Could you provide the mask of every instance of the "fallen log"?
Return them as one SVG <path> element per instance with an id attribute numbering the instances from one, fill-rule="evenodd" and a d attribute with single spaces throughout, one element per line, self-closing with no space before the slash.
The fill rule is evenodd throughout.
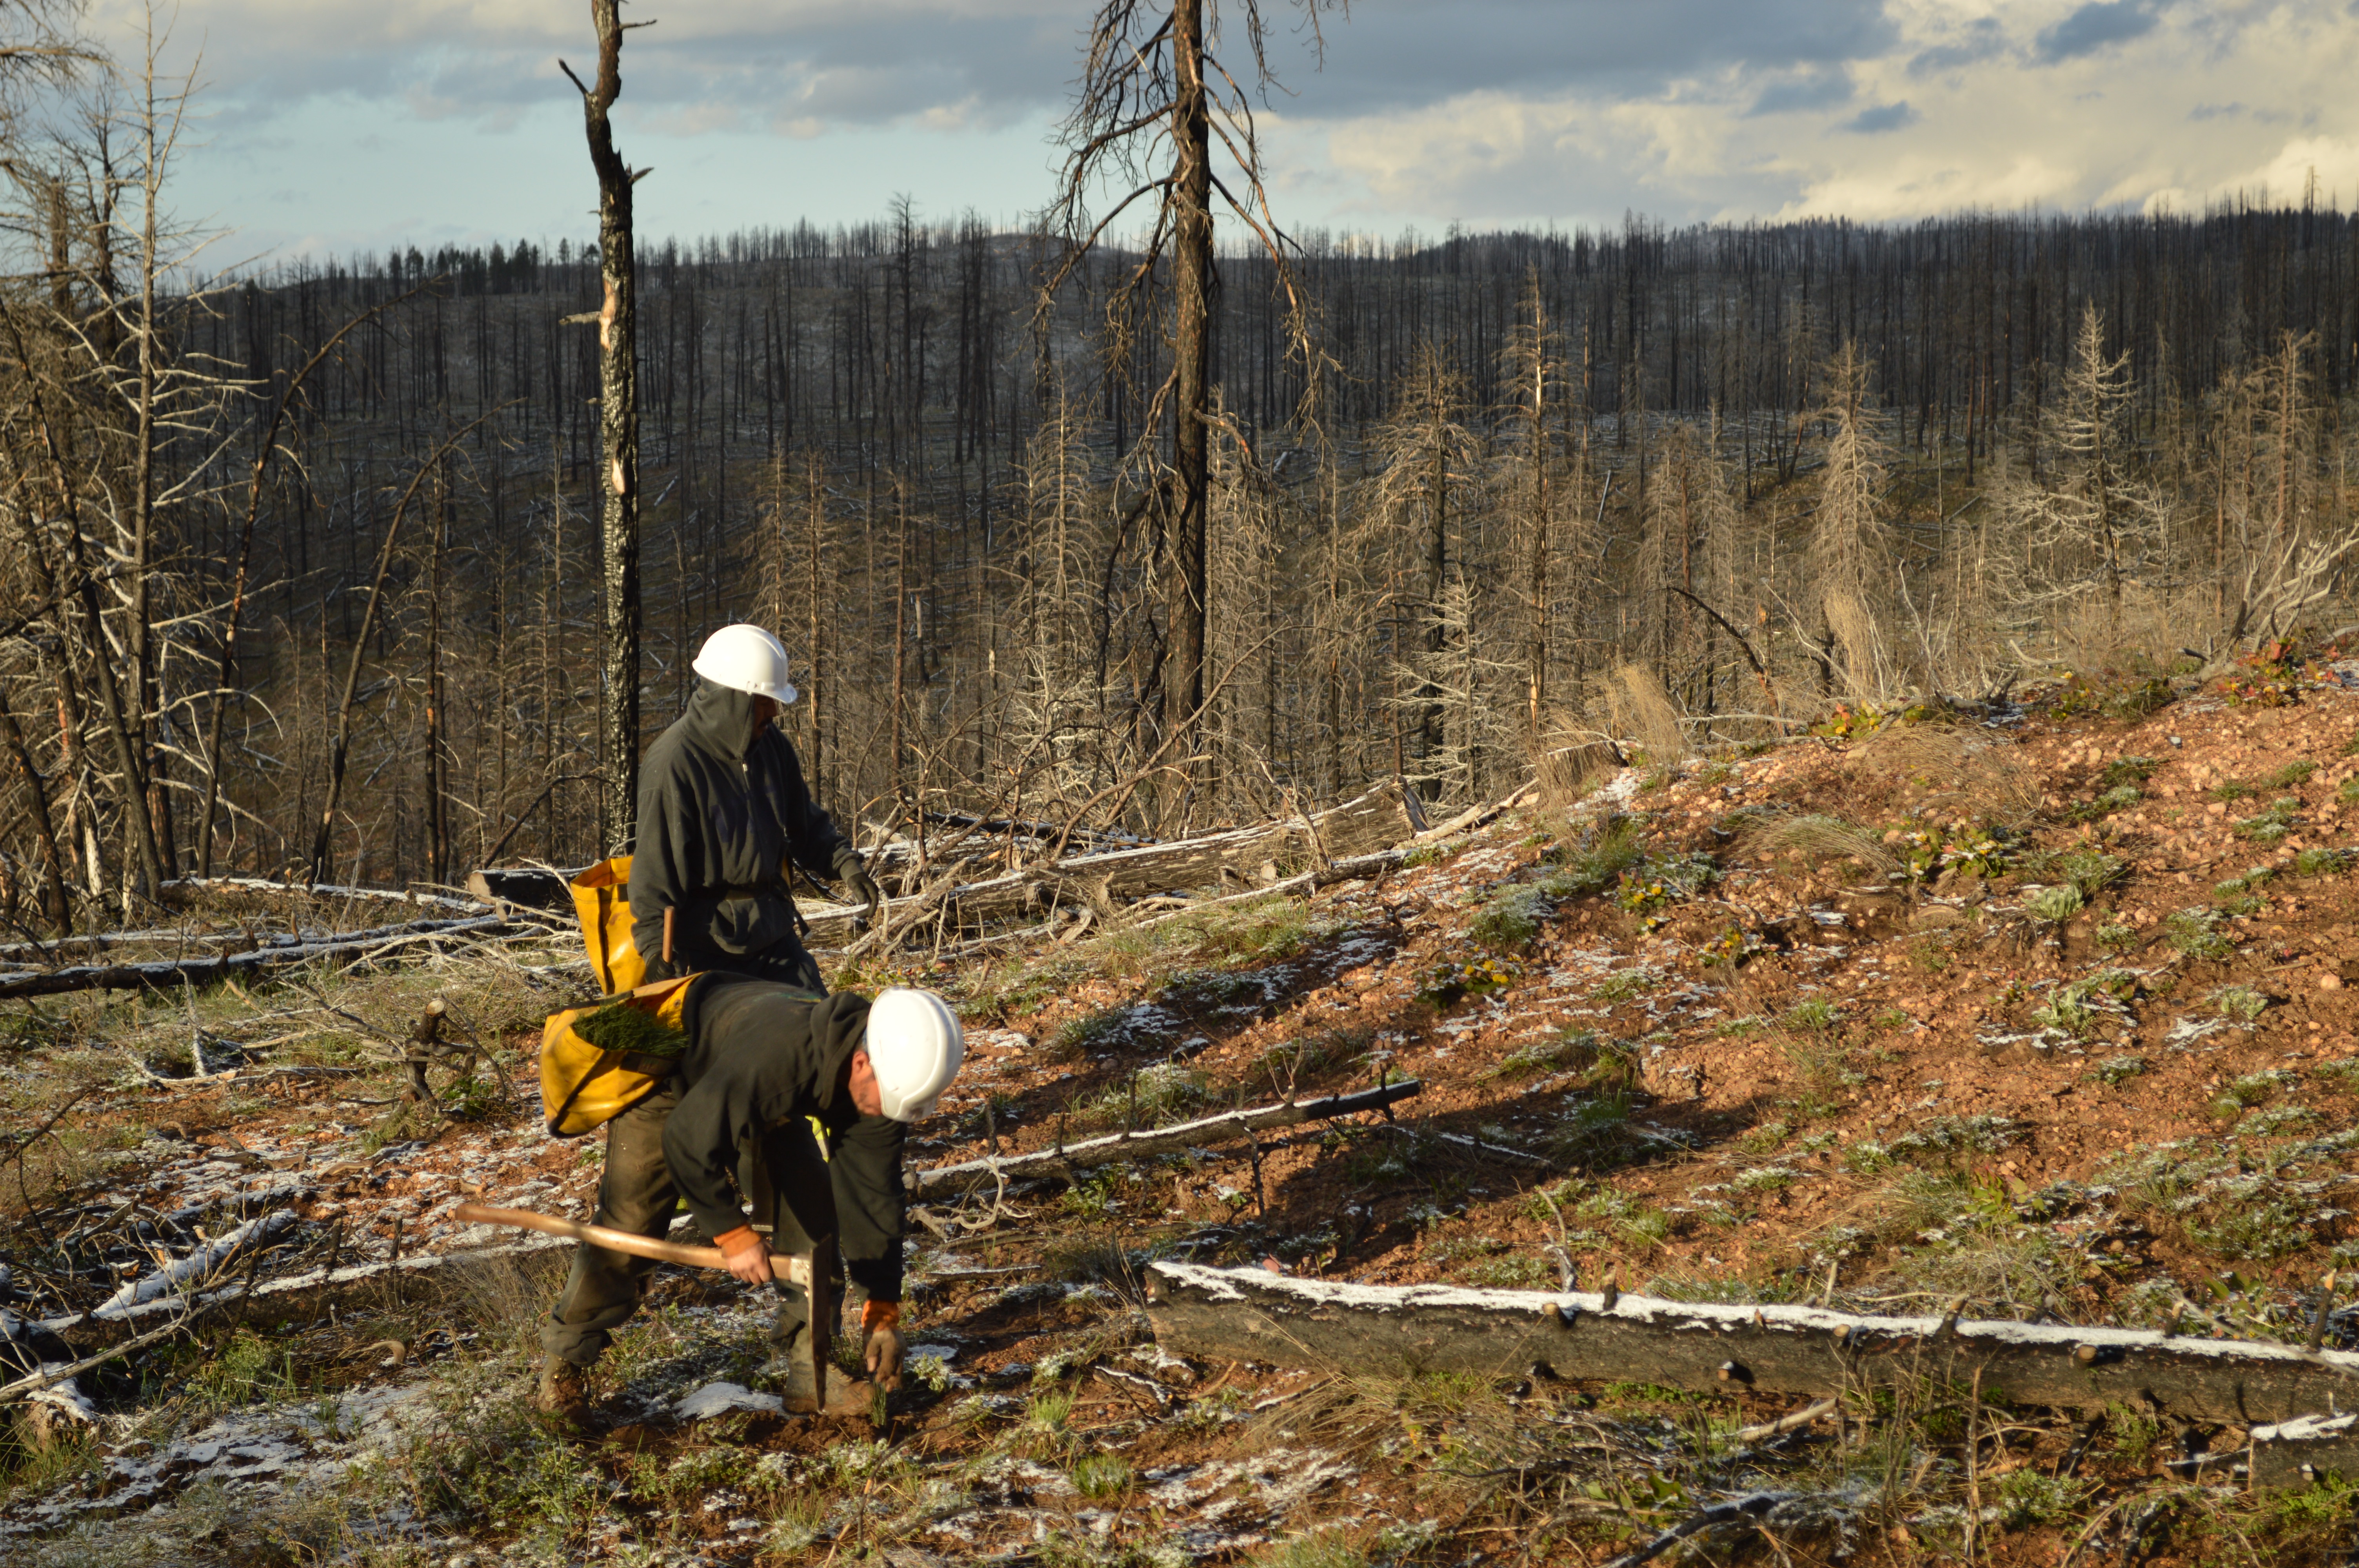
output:
<path id="1" fill-rule="evenodd" d="M 462 1252 L 428 1253 L 330 1268 L 321 1267 L 255 1282 L 250 1291 L 242 1281 L 223 1283 L 190 1293 L 166 1295 L 124 1307 L 44 1319 L 32 1325 L 77 1347 L 113 1343 L 173 1314 L 233 1305 L 243 1319 L 274 1322 L 295 1316 L 305 1322 L 335 1310 L 381 1305 L 412 1281 L 428 1279 L 451 1266 L 554 1251 L 569 1243 L 558 1238 L 533 1237 L 515 1243 Z"/>
<path id="2" fill-rule="evenodd" d="M 185 907 L 197 893 L 209 892 L 245 894 L 278 902 L 299 899 L 394 903 L 480 914 L 488 912 L 476 900 L 414 891 L 322 883 L 285 883 L 252 877 L 178 878 L 159 884 L 159 902 L 172 907 Z"/>
<path id="3" fill-rule="evenodd" d="M 1408 840 L 1418 830 L 1404 792 L 1389 782 L 1325 812 L 1177 841 L 1107 849 L 1028 867 L 929 895 L 888 901 L 886 917 L 895 927 L 930 902 L 943 905 L 953 925 L 970 925 L 1075 903 L 1103 909 L 1114 902 L 1172 890 L 1218 884 L 1225 876 L 1251 876 L 1267 864 L 1333 861 L 1337 866 Z M 813 942 L 830 944 L 850 937 L 864 905 L 800 906 Z"/>
<path id="4" fill-rule="evenodd" d="M 961 1184 L 975 1185 L 998 1179 L 1016 1180 L 1060 1177 L 1070 1180 L 1077 1171 L 1123 1160 L 1147 1157 L 1221 1142 L 1266 1130 L 1383 1108 L 1422 1092 L 1422 1080 L 1411 1078 L 1349 1094 L 1231 1112 L 1161 1128 L 1107 1136 L 1029 1153 L 966 1162 L 913 1172 L 907 1177 L 911 1191 L 921 1194 Z"/>
<path id="5" fill-rule="evenodd" d="M 1440 1370 L 1512 1377 L 1538 1365 L 1567 1379 L 1631 1379 L 1707 1392 L 1764 1391 L 1810 1395 L 1871 1387 L 1944 1385 L 2018 1404 L 2093 1411 L 2115 1404 L 2186 1422 L 2292 1424 L 2277 1441 L 2278 1465 L 2312 1461 L 2329 1437 L 2294 1421 L 2359 1399 L 2359 1354 L 2124 1329 L 1923 1317 L 1860 1316 L 1803 1306 L 1683 1303 L 1636 1295 L 1473 1289 L 1432 1285 L 1380 1288 L 1158 1260 L 1147 1272 L 1147 1312 L 1160 1343 L 1182 1354 L 1395 1375 Z M 2340 1427 L 2331 1437 L 2359 1453 Z"/>
<path id="6" fill-rule="evenodd" d="M 570 914 L 574 909 L 570 885 L 571 874 L 528 867 L 525 868 L 482 868 L 470 872 L 464 884 L 469 893 L 487 905 L 510 906 Z"/>
<path id="7" fill-rule="evenodd" d="M 489 937 L 544 933 L 546 926 L 516 923 L 500 914 L 487 913 L 470 918 L 421 920 L 310 940 L 288 937 L 244 952 L 117 965 L 75 966 L 51 970 L 19 970 L 0 974 L 0 999 L 56 994 L 93 989 L 131 989 L 205 985 L 268 968 L 359 953 L 380 945 L 463 936 Z"/>

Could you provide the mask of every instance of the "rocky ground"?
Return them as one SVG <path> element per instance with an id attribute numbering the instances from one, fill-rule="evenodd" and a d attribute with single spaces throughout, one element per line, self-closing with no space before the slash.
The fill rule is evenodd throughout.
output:
<path id="1" fill-rule="evenodd" d="M 2242 1433 L 2169 1428 L 2145 1415 L 1995 1409 L 1956 1389 L 1863 1397 L 1788 1433 L 1756 1431 L 1801 1402 L 1614 1385 L 1191 1362 L 1156 1346 L 1140 1311 L 1139 1269 L 1162 1255 L 1380 1284 L 1441 1280 L 1543 1291 L 1571 1276 L 1655 1294 L 2141 1325 L 2172 1319 L 2239 1338 L 2359 1340 L 2332 1274 L 2358 1260 L 2354 915 L 2359 672 L 2256 670 L 2232 690 L 2073 681 L 2001 711 L 1843 716 L 1821 735 L 1611 774 L 1582 796 L 1529 804 L 1311 899 L 1245 900 L 1017 950 L 841 977 L 940 986 L 969 1019 L 971 1065 L 915 1153 L 930 1165 L 1412 1076 L 1423 1092 L 1377 1114 L 927 1205 L 911 1266 L 918 1378 L 885 1421 L 786 1418 L 764 1383 L 761 1303 L 721 1276 L 669 1269 L 602 1375 L 595 1430 L 561 1433 L 527 1410 L 532 1337 L 563 1255 L 453 1222 L 464 1200 L 586 1215 L 599 1151 L 541 1132 L 530 1055 L 539 1015 L 586 991 L 561 945 L 469 950 L 394 968 L 316 970 L 211 994 L 6 1004 L 8 1336 L 54 1359 L 91 1350 L 38 1335 L 196 1250 L 220 1249 L 213 1283 L 338 1270 L 329 1293 L 256 1290 L 16 1411 L 0 1518 L 0 1555 L 23 1563 L 1034 1561 L 1060 1563 L 1600 1562 L 1646 1550 L 1768 1559 L 2339 1563 L 2354 1545 L 2351 1491 L 2246 1492 L 2233 1465 Z M 401 1104 L 391 1061 L 427 998 L 488 1057 L 434 1075 L 446 1115 Z"/>

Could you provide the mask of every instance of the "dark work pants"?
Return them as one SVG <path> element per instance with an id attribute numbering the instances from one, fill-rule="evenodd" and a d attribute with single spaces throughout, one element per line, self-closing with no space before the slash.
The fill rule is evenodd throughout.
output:
<path id="1" fill-rule="evenodd" d="M 607 1124 L 605 1157 L 594 1224 L 657 1238 L 667 1237 L 679 1195 L 661 1150 L 663 1127 L 679 1095 L 668 1085 Z M 636 1312 L 655 1261 L 583 1243 L 577 1247 L 566 1284 L 541 1334 L 545 1354 L 586 1368 L 608 1347 L 614 1332 Z M 836 1235 L 836 1216 L 829 1170 L 811 1123 L 799 1117 L 764 1135 L 760 1149 L 741 1154 L 741 1190 L 752 1188 L 750 1157 L 759 1155 L 777 1195 L 772 1215 L 765 1217 L 773 1227 L 770 1248 L 774 1253 L 810 1253 L 815 1240 Z M 771 1338 L 781 1356 L 795 1352 L 809 1333 L 812 1306 L 803 1287 L 779 1281 L 773 1287 L 780 1300 Z"/>

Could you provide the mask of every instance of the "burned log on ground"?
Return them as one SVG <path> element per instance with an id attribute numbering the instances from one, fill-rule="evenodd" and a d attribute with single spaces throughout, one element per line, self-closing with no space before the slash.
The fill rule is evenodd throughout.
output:
<path id="1" fill-rule="evenodd" d="M 326 958 L 355 957 L 381 949 L 459 939 L 482 940 L 546 934 L 546 925 L 519 924 L 499 914 L 487 913 L 470 918 L 422 920 L 308 938 L 276 933 L 260 938 L 252 950 L 133 963 L 0 971 L 0 1000 L 96 989 L 124 990 L 209 985 L 266 969 Z"/>
<path id="2" fill-rule="evenodd" d="M 1821 1395 L 1850 1390 L 1911 1388 L 2027 1405 L 2098 1411 L 2114 1404 L 2181 1422 L 2224 1422 L 2253 1431 L 2256 1479 L 2298 1484 L 2302 1466 L 2359 1475 L 2359 1418 L 2330 1415 L 2359 1399 L 2359 1354 L 2137 1330 L 1927 1317 L 1861 1316 L 1804 1306 L 1688 1303 L 1613 1292 L 1366 1286 L 1163 1261 L 1148 1266 L 1148 1316 L 1166 1348 L 1198 1356 L 1387 1376 L 1447 1371 L 1516 1377 L 1538 1366 L 1567 1379 L 1634 1380 L 1700 1391 Z"/>
<path id="3" fill-rule="evenodd" d="M 1100 1137 L 1051 1149 L 998 1158 L 970 1161 L 909 1173 L 908 1187 L 918 1195 L 984 1185 L 996 1180 L 1072 1179 L 1078 1171 L 1120 1161 L 1181 1152 L 1251 1135 L 1258 1131 L 1387 1108 L 1396 1102 L 1422 1093 L 1422 1081 L 1411 1078 L 1352 1093 L 1227 1112 L 1170 1126 Z"/>

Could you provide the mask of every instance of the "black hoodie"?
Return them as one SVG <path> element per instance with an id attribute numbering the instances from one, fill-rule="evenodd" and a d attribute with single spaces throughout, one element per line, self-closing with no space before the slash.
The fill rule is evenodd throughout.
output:
<path id="1" fill-rule="evenodd" d="M 814 1118 L 825 1130 L 840 1249 L 848 1277 L 874 1300 L 901 1299 L 904 1206 L 901 1163 L 906 1129 L 898 1120 L 862 1115 L 841 1083 L 848 1059 L 864 1040 L 870 1001 L 848 991 L 818 1000 L 786 985 L 715 973 L 695 982 L 685 1012 L 691 1043 L 680 1060 L 681 1097 L 664 1122 L 663 1147 L 667 1162 L 693 1217 L 710 1238 L 746 1224 L 733 1181 L 744 1153 L 771 1130 L 801 1117 Z"/>
<path id="2" fill-rule="evenodd" d="M 701 680 L 685 712 L 654 742 L 642 764 L 637 804 L 637 835 L 628 887 L 636 945 L 658 974 L 665 909 L 677 908 L 671 972 L 737 968 L 745 957 L 770 952 L 796 959 L 802 956 L 784 876 L 786 853 L 815 876 L 836 877 L 845 858 L 856 854 L 825 812 L 811 801 L 791 743 L 775 725 L 752 732 L 754 696 Z"/>

